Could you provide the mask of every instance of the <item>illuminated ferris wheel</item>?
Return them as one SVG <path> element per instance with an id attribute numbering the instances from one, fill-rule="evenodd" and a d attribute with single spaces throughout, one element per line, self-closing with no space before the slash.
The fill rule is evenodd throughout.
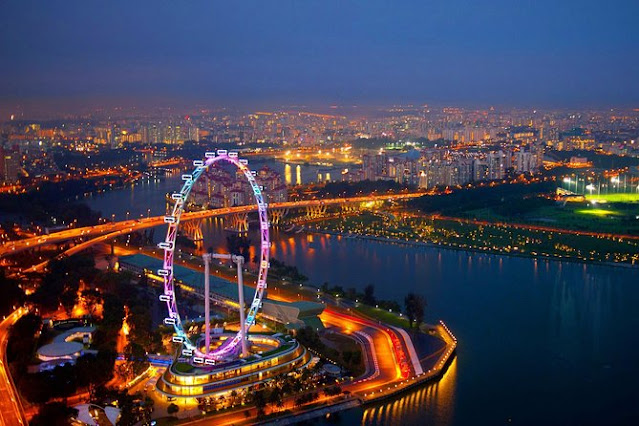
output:
<path id="1" fill-rule="evenodd" d="M 246 339 L 250 328 L 255 322 L 257 313 L 261 306 L 262 300 L 267 284 L 267 275 L 269 264 L 269 253 L 270 245 L 267 209 L 260 186 L 255 181 L 255 173 L 249 169 L 247 160 L 239 159 L 237 153 L 218 149 L 217 152 L 206 152 L 204 160 L 195 160 L 193 164 L 195 168 L 192 173 L 182 175 L 183 185 L 180 191 L 172 194 L 172 198 L 175 202 L 171 215 L 164 216 L 164 221 L 169 225 L 165 240 L 157 245 L 164 250 L 164 267 L 156 272 L 164 279 L 164 292 L 159 299 L 167 304 L 168 316 L 164 319 L 164 323 L 173 326 L 175 331 L 174 342 L 183 344 L 182 355 L 193 356 L 193 362 L 211 364 L 237 353 L 240 348 L 245 352 Z M 219 347 L 212 351 L 209 350 L 209 324 L 208 311 L 205 318 L 206 336 L 204 351 L 189 339 L 183 328 L 174 289 L 174 253 L 176 246 L 176 238 L 181 216 L 194 185 L 201 176 L 212 164 L 223 161 L 233 164 L 242 172 L 252 188 L 258 211 L 260 230 L 260 251 L 259 270 L 256 291 L 245 319 L 242 292 L 242 267 L 244 260 L 241 256 L 218 254 L 205 255 L 205 279 L 208 284 L 208 267 L 211 257 L 229 259 L 237 263 L 240 301 L 240 329 L 234 337 L 226 339 Z M 205 306 L 208 307 L 209 301 L 208 286 L 205 284 Z"/>

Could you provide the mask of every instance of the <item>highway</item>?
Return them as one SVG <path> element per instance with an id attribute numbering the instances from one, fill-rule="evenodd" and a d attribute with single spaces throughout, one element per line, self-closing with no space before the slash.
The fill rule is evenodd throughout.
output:
<path id="1" fill-rule="evenodd" d="M 76 238 L 97 236 L 106 234 L 127 233 L 162 225 L 164 224 L 164 216 L 154 216 L 154 217 L 116 222 L 112 222 L 86 227 L 68 229 L 47 235 L 37 236 L 8 242 L 0 247 L 0 257 L 16 253 L 43 245 L 57 243 Z M 309 200 L 275 203 L 269 204 L 269 209 L 287 209 L 326 205 L 334 205 L 350 203 L 397 200 L 401 200 L 421 197 L 427 193 L 421 192 L 391 194 Z M 181 221 L 186 221 L 233 214 L 249 213 L 257 210 L 257 205 L 250 205 L 189 212 L 182 214 Z"/>
<path id="2" fill-rule="evenodd" d="M 19 425 L 26 425 L 27 423 L 25 419 L 24 412 L 19 396 L 9 375 L 8 366 L 6 359 L 6 352 L 8 341 L 10 328 L 26 311 L 23 307 L 12 313 L 0 323 L 0 350 L 2 356 L 0 362 L 0 421 L 2 425 L 10 426 Z"/>

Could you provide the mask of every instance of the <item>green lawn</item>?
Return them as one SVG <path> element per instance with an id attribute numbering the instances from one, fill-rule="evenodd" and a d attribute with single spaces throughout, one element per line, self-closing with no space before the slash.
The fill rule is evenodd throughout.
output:
<path id="1" fill-rule="evenodd" d="M 596 208 L 590 208 L 588 209 L 579 209 L 575 210 L 576 215 L 577 214 L 582 214 L 600 217 L 604 217 L 611 216 L 620 215 L 619 211 L 606 209 Z"/>
<path id="2" fill-rule="evenodd" d="M 377 308 L 362 304 L 360 304 L 356 309 L 362 313 L 368 316 L 379 320 L 384 323 L 403 328 L 408 328 L 410 323 L 404 318 L 398 317 L 397 314 L 389 312 L 386 310 Z"/>
<path id="3" fill-rule="evenodd" d="M 194 370 L 193 366 L 187 363 L 185 363 L 179 362 L 174 365 L 174 368 L 176 372 L 181 373 L 188 373 Z"/>
<path id="4" fill-rule="evenodd" d="M 591 202 L 581 202 L 579 203 L 568 203 L 564 206 L 545 206 L 534 209 L 518 217 L 509 218 L 498 215 L 488 208 L 468 211 L 466 216 L 472 218 L 499 222 L 528 223 L 559 228 L 623 234 L 632 233 L 639 233 L 639 220 L 634 220 L 635 215 L 639 215 L 639 206 L 631 203 L 621 204 L 591 204 Z"/>
<path id="5" fill-rule="evenodd" d="M 592 200 L 601 202 L 622 203 L 639 203 L 639 193 L 613 193 L 611 194 L 597 194 L 587 195 L 584 197 L 588 200 Z"/>

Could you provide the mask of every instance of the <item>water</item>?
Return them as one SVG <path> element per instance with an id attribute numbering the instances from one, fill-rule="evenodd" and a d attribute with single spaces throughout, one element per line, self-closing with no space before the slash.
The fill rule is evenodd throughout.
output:
<path id="1" fill-rule="evenodd" d="M 127 218 L 137 218 L 156 215 L 165 215 L 166 209 L 165 193 L 177 191 L 182 187 L 181 173 L 174 173 L 169 175 L 148 179 L 141 179 L 121 189 L 106 192 L 89 196 L 85 201 L 95 210 L 102 212 L 103 217 L 110 219 L 123 220 Z M 250 166 L 256 171 L 265 166 L 269 167 L 279 173 L 287 185 L 304 184 L 316 182 L 320 173 L 325 179 L 327 174 L 334 177 L 340 173 L 342 167 L 329 167 L 310 165 L 281 163 L 276 161 L 256 158 L 250 160 Z"/>
<path id="2" fill-rule="evenodd" d="M 288 234 L 273 232 L 273 256 L 289 264 L 295 264 L 316 286 L 324 282 L 362 289 L 369 283 L 374 284 L 376 296 L 381 299 L 393 299 L 401 303 L 408 292 L 422 293 L 428 300 L 427 319 L 430 323 L 443 318 L 459 339 L 458 356 L 441 382 L 410 393 L 398 399 L 378 406 L 344 412 L 336 422 L 320 421 L 316 424 L 435 424 L 451 425 L 482 424 L 636 424 L 639 419 L 639 365 L 637 361 L 639 318 L 639 270 L 593 265 L 481 254 L 427 247 L 417 247 L 323 235 Z M 150 208 L 163 210 L 163 193 L 180 185 L 169 188 L 172 178 L 164 182 L 142 184 L 89 199 L 89 204 L 98 209 L 122 209 L 145 215 L 150 202 L 159 199 L 159 205 Z M 205 244 L 221 245 L 221 224 L 213 220 L 208 222 L 205 231 Z"/>

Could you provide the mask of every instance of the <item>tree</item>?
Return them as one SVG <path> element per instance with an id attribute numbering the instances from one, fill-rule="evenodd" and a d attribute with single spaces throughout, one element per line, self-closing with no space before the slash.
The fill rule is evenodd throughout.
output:
<path id="1" fill-rule="evenodd" d="M 231 401 L 231 405 L 234 406 L 236 404 L 237 400 L 238 394 L 236 390 L 234 390 L 230 393 Z"/>
<path id="2" fill-rule="evenodd" d="M 98 306 L 102 303 L 102 297 L 99 291 L 94 289 L 89 289 L 82 292 L 82 296 L 84 300 L 85 305 L 91 317 L 95 317 Z"/>
<path id="3" fill-rule="evenodd" d="M 404 302 L 405 304 L 405 312 L 409 321 L 409 324 L 412 329 L 414 321 L 416 323 L 416 327 L 419 328 L 424 319 L 425 310 L 426 304 L 426 300 L 422 296 L 413 293 L 409 293 L 405 298 Z"/>
<path id="4" fill-rule="evenodd" d="M 78 286 L 72 285 L 59 296 L 59 300 L 68 315 L 70 316 L 78 300 Z"/>
<path id="5" fill-rule="evenodd" d="M 124 352 L 127 363 L 130 367 L 134 377 L 140 374 L 149 367 L 149 363 L 145 349 L 140 345 L 134 342 L 130 342 L 125 348 Z"/>
<path id="6" fill-rule="evenodd" d="M 282 400 L 282 394 L 281 390 L 277 387 L 274 387 L 271 391 L 268 398 L 268 402 L 274 407 L 279 407 Z"/>
<path id="7" fill-rule="evenodd" d="M 376 299 L 374 295 L 374 291 L 375 289 L 373 284 L 370 284 L 365 287 L 364 292 L 363 302 L 371 306 L 376 304 Z"/>
<path id="8" fill-rule="evenodd" d="M 77 293 L 81 280 L 90 281 L 94 279 L 97 272 L 93 257 L 84 255 L 76 255 L 71 257 L 56 260 L 52 260 L 49 264 L 49 271 L 43 278 L 41 284 L 32 296 L 32 300 L 44 310 L 54 311 L 58 309 L 58 304 L 61 303 L 69 313 L 77 300 Z"/>
<path id="9" fill-rule="evenodd" d="M 70 424 L 73 417 L 77 416 L 78 410 L 67 406 L 61 402 L 52 402 L 41 407 L 38 413 L 31 420 L 28 424 L 35 426 L 65 426 Z"/>
<path id="10" fill-rule="evenodd" d="M 262 388 L 254 393 L 253 399 L 257 410 L 257 417 L 260 418 L 264 416 L 265 414 L 264 408 L 266 407 L 267 401 L 265 392 Z"/>
<path id="11" fill-rule="evenodd" d="M 5 269 L 0 269 L 0 287 L 3 293 L 3 296 L 0 300 L 0 314 L 4 315 L 9 313 L 14 310 L 14 306 L 23 304 L 25 294 L 19 286 L 17 280 L 6 277 L 6 273 Z"/>
<path id="12" fill-rule="evenodd" d="M 342 390 L 340 386 L 338 385 L 333 385 L 335 386 L 330 386 L 325 388 L 324 390 L 324 394 L 327 396 L 335 396 L 341 394 Z"/>
<path id="13" fill-rule="evenodd" d="M 174 403 L 171 403 L 167 408 L 167 413 L 172 415 L 173 414 L 177 413 L 179 410 L 179 406 Z"/>
<path id="14" fill-rule="evenodd" d="M 250 260 L 250 249 L 251 241 L 248 237 L 244 236 L 234 233 L 226 237 L 228 251 L 232 254 L 243 256 L 245 259 Z"/>

